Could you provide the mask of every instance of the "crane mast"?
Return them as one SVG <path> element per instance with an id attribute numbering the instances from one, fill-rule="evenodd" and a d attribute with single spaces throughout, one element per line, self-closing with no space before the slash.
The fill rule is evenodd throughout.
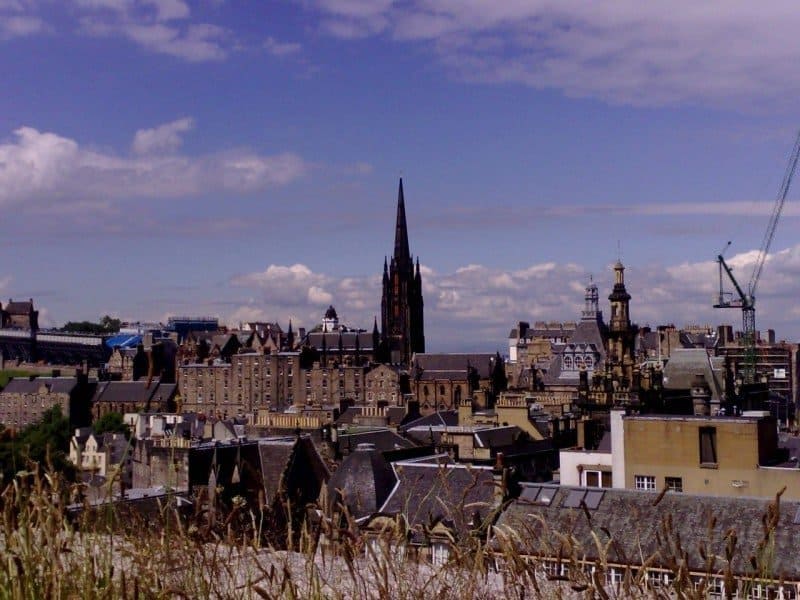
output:
<path id="1" fill-rule="evenodd" d="M 741 308 L 743 321 L 742 325 L 744 354 L 744 361 L 742 367 L 743 383 L 751 383 L 755 382 L 757 352 L 756 347 L 755 303 L 757 288 L 774 236 L 800 156 L 800 131 L 795 140 L 784 177 L 757 255 L 756 262 L 746 290 L 741 287 L 723 256 L 724 250 L 717 257 L 719 269 L 719 296 L 713 308 Z M 738 299 L 732 299 L 733 294 L 724 292 L 724 273 L 734 287 Z"/>

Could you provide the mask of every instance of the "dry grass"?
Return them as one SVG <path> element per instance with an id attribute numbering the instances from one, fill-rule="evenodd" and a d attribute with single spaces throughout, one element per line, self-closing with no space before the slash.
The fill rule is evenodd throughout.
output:
<path id="1" fill-rule="evenodd" d="M 202 522 L 204 514 L 182 519 L 171 502 L 161 506 L 158 516 L 145 522 L 100 510 L 91 521 L 85 515 L 76 522 L 68 517 L 66 505 L 73 491 L 57 475 L 34 472 L 15 479 L 1 495 L 2 521 L 0 528 L 0 599 L 77 598 L 370 598 L 394 598 L 402 600 L 438 598 L 601 598 L 706 598 L 707 588 L 695 588 L 677 566 L 670 587 L 649 589 L 645 569 L 629 570 L 619 585 L 607 585 L 608 564 L 600 559 L 592 572 L 567 550 L 562 557 L 570 573 L 562 577 L 547 577 L 540 561 L 522 559 L 509 539 L 499 538 L 491 553 L 482 539 L 471 539 L 469 552 L 454 552 L 449 563 L 441 567 L 397 559 L 394 533 L 371 545 L 355 533 L 354 523 L 339 523 L 323 518 L 313 534 L 307 531 L 289 537 L 283 550 L 262 545 L 261 525 L 245 505 L 241 510 L 251 521 L 251 527 L 237 530 L 229 517 L 212 528 Z"/>

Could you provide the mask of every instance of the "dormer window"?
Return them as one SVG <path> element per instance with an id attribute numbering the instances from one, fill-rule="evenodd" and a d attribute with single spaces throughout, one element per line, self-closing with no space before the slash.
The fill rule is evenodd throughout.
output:
<path id="1" fill-rule="evenodd" d="M 573 368 L 573 360 L 571 356 L 567 355 L 563 357 L 563 363 L 565 370 L 572 370 Z"/>

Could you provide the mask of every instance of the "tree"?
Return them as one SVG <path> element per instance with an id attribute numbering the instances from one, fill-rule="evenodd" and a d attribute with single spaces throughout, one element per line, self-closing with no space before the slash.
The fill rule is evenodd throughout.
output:
<path id="1" fill-rule="evenodd" d="M 72 432 L 68 418 L 63 415 L 59 406 L 55 406 L 44 413 L 41 420 L 24 428 L 15 436 L 12 431 L 5 429 L 0 432 L 0 465 L 4 485 L 11 481 L 17 472 L 26 469 L 29 461 L 37 462 L 44 468 L 49 465 L 56 471 L 61 472 L 69 479 L 74 479 L 75 471 L 67 456 Z"/>
<path id="2" fill-rule="evenodd" d="M 66 332 L 81 333 L 87 333 L 97 335 L 115 333 L 119 331 L 122 320 L 105 315 L 98 323 L 88 321 L 72 322 L 68 322 L 63 326 L 62 330 Z"/>
<path id="3" fill-rule="evenodd" d="M 93 423 L 93 427 L 94 433 L 99 435 L 107 432 L 118 433 L 124 433 L 126 438 L 130 438 L 130 429 L 127 423 L 125 423 L 123 415 L 117 412 L 110 412 L 105 414 Z"/>

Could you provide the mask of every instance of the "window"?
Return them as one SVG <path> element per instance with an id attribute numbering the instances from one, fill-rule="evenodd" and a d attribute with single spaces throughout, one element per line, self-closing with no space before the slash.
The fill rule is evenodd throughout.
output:
<path id="1" fill-rule="evenodd" d="M 617 586 L 622 583 L 624 576 L 624 571 L 620 568 L 612 567 L 607 574 L 607 580 L 609 584 L 613 586 Z"/>
<path id="2" fill-rule="evenodd" d="M 716 427 L 701 427 L 699 430 L 699 451 L 701 465 L 717 466 L 717 448 Z"/>
<path id="3" fill-rule="evenodd" d="M 648 586 L 652 588 L 662 586 L 664 583 L 664 575 L 662 572 L 649 570 L 647 573 L 647 578 Z"/>
<path id="4" fill-rule="evenodd" d="M 567 370 L 572 370 L 572 364 L 573 366 L 572 357 L 570 356 L 564 356 L 563 361 L 564 369 Z"/>
<path id="5" fill-rule="evenodd" d="M 665 477 L 665 489 L 675 492 L 683 492 L 682 479 L 681 477 Z"/>
<path id="6" fill-rule="evenodd" d="M 584 485 L 586 487 L 609 488 L 612 488 L 612 475 L 610 471 L 584 471 L 585 478 Z"/>
<path id="7" fill-rule="evenodd" d="M 655 491 L 656 489 L 655 477 L 647 475 L 635 475 L 635 489 L 645 491 Z"/>
<path id="8" fill-rule="evenodd" d="M 434 566 L 441 566 L 447 563 L 449 556 L 449 548 L 447 544 L 438 542 L 433 542 L 431 549 L 431 560 Z"/>

